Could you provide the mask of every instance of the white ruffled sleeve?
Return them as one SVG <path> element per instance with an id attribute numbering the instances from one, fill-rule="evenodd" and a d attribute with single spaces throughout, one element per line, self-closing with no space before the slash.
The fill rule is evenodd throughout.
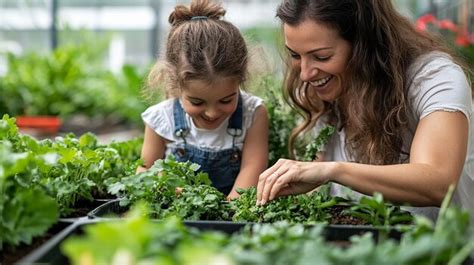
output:
<path id="1" fill-rule="evenodd" d="M 164 101 L 150 107 L 144 111 L 141 115 L 143 121 L 147 125 L 157 133 L 157 134 L 166 139 L 171 140 L 173 139 L 174 132 L 173 107 L 174 99 L 169 99 Z"/>

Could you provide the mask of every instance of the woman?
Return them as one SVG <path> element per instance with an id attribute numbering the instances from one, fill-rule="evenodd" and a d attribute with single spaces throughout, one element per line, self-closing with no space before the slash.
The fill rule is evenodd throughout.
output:
<path id="1" fill-rule="evenodd" d="M 371 195 L 375 192 L 381 192 L 386 199 L 397 203 L 415 206 L 412 210 L 434 218 L 450 184 L 458 184 L 453 201 L 469 210 L 472 217 L 474 209 L 474 150 L 472 145 L 471 98 L 470 85 L 462 69 L 435 38 L 416 30 L 410 21 L 398 14 L 389 0 L 328 0 L 298 1 L 286 0 L 278 7 L 277 16 L 282 20 L 286 46 L 289 55 L 286 82 L 286 92 L 290 103 L 304 114 L 304 123 L 294 130 L 290 140 L 290 147 L 294 146 L 296 136 L 313 128 L 316 132 L 325 125 L 332 125 L 338 128 L 316 162 L 302 162 L 282 159 L 260 175 L 257 190 L 257 204 L 264 204 L 278 196 L 308 192 L 323 184 L 332 182 L 332 194 L 342 195 L 345 185 L 360 194 Z"/>

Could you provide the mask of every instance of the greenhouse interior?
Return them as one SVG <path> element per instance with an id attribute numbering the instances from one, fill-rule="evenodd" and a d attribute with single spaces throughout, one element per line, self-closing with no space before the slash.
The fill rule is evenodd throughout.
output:
<path id="1" fill-rule="evenodd" d="M 307 264 L 474 264 L 474 123 L 472 90 L 474 86 L 474 0 L 81 0 L 0 0 L 0 223 L 0 264 L 121 264 L 214 265 Z"/>

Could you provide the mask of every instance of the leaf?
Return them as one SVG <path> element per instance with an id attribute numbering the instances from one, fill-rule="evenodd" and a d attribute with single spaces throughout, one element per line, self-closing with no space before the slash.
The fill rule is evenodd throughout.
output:
<path id="1" fill-rule="evenodd" d="M 306 150 L 303 159 L 305 161 L 312 161 L 317 158 L 317 154 L 323 149 L 324 145 L 326 145 L 330 138 L 333 134 L 335 132 L 335 128 L 332 126 L 327 126 L 320 130 L 320 131 L 318 135 L 315 140 L 308 145 L 306 146 Z"/>

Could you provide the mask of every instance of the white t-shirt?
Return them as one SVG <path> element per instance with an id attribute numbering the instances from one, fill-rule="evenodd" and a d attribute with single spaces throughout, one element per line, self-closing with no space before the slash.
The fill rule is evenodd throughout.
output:
<path id="1" fill-rule="evenodd" d="M 471 213 L 471 222 L 474 223 L 474 149 L 473 142 L 474 136 L 472 111 L 471 88 L 461 68 L 452 61 L 448 54 L 437 52 L 432 52 L 419 57 L 409 70 L 409 76 L 414 77 L 409 87 L 409 99 L 413 111 L 409 119 L 409 123 L 404 136 L 404 145 L 403 150 L 409 151 L 413 140 L 414 134 L 420 119 L 435 111 L 460 111 L 468 118 L 470 131 L 468 145 L 468 149 L 464 167 L 452 202 L 466 209 Z M 353 161 L 345 148 L 345 132 L 343 130 L 335 133 L 325 148 L 325 161 Z M 331 191 L 334 195 L 354 198 L 358 198 L 363 195 L 341 185 L 333 183 Z M 439 207 L 407 207 L 411 212 L 424 215 L 436 221 Z M 324 118 L 319 120 L 314 129 L 316 134 L 324 125 Z"/>
<path id="2" fill-rule="evenodd" d="M 184 142 L 182 138 L 175 135 L 175 130 L 173 110 L 174 98 L 171 98 L 150 107 L 141 114 L 143 121 L 159 135 L 168 141 L 166 147 L 165 155 L 171 154 L 171 149 Z M 197 128 L 189 115 L 185 112 L 185 119 L 189 128 L 189 132 L 186 136 L 186 142 L 201 149 L 211 151 L 218 151 L 231 148 L 232 144 L 233 136 L 227 133 L 228 122 L 230 117 L 225 120 L 217 128 L 212 130 Z M 243 122 L 242 134 L 236 137 L 235 146 L 241 150 L 244 142 L 247 131 L 253 124 L 255 111 L 264 101 L 260 98 L 241 91 L 242 99 Z"/>

